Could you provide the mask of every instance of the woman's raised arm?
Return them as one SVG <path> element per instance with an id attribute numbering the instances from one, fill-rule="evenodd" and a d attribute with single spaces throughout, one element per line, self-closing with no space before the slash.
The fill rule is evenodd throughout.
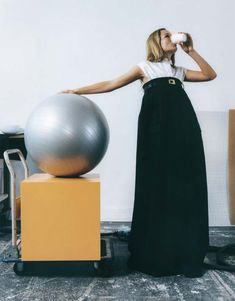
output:
<path id="1" fill-rule="evenodd" d="M 141 69 L 137 66 L 134 66 L 126 73 L 112 80 L 104 81 L 91 85 L 83 87 L 77 89 L 69 90 L 62 91 L 62 93 L 79 94 L 93 94 L 110 92 L 114 90 L 122 87 L 135 81 L 135 80 L 143 78 L 143 74 Z"/>
<path id="2" fill-rule="evenodd" d="M 182 43 L 180 43 L 181 48 L 190 56 L 191 56 L 198 65 L 200 67 L 201 71 L 187 70 L 184 81 L 189 81 L 193 82 L 200 81 L 209 81 L 215 79 L 217 75 L 213 68 L 204 60 L 194 48 L 193 45 L 193 41 L 191 36 L 189 33 L 185 33 L 187 36 L 187 41 Z"/>
<path id="3" fill-rule="evenodd" d="M 198 65 L 200 67 L 201 71 L 187 70 L 186 73 L 184 81 L 198 82 L 201 81 L 209 81 L 215 79 L 217 75 L 213 68 L 194 50 L 192 50 L 189 54 L 195 61 Z"/>

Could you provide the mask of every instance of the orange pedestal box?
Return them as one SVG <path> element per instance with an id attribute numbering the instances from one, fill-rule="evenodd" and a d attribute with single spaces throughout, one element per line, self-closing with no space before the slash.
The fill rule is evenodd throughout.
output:
<path id="1" fill-rule="evenodd" d="M 22 261 L 65 261 L 100 260 L 101 256 L 100 251 L 100 185 L 99 176 L 94 174 L 89 174 L 83 177 L 77 178 L 59 178 L 46 174 L 35 174 L 21 182 L 21 257 Z"/>

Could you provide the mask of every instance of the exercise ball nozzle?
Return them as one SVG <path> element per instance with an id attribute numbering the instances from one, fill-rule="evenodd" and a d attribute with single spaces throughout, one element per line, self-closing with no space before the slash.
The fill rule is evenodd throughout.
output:
<path id="1" fill-rule="evenodd" d="M 78 176 L 86 173 L 95 167 L 102 159 L 107 149 L 109 140 L 109 128 L 104 114 L 96 104 L 87 98 L 83 96 L 71 94 L 58 94 L 49 97 L 38 105 L 31 114 L 26 122 L 24 135 L 26 148 L 31 158 L 41 170 L 55 176 Z"/>
<path id="2" fill-rule="evenodd" d="M 177 44 L 177 43 L 186 42 L 187 38 L 186 34 L 182 33 L 173 33 L 170 38 L 172 42 L 172 43 Z"/>

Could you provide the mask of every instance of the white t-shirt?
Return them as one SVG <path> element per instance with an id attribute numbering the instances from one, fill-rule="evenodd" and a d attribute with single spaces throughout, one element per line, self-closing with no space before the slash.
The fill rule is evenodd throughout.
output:
<path id="1" fill-rule="evenodd" d="M 182 81 L 183 83 L 185 75 L 185 74 L 187 70 L 186 68 L 179 66 L 175 66 L 175 68 L 174 69 L 171 65 L 171 61 L 166 58 L 159 62 L 151 62 L 146 60 L 141 62 L 137 64 L 142 70 L 147 78 L 149 78 L 149 80 L 160 77 L 175 77 Z"/>

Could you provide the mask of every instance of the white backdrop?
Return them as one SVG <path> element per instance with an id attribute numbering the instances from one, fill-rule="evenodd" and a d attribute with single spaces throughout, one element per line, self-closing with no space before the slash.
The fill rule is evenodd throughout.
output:
<path id="1" fill-rule="evenodd" d="M 223 135 L 227 135 L 225 124 L 228 108 L 234 108 L 235 93 L 233 76 L 234 22 L 235 2 L 231 0 L 222 1 L 218 0 L 189 0 L 147 1 L 132 0 L 0 0 L 0 80 L 1 84 L 0 99 L 1 110 L 0 123 L 16 124 L 24 124 L 35 105 L 48 96 L 67 88 L 75 88 L 114 78 L 124 73 L 137 63 L 145 58 L 145 43 L 149 33 L 163 26 L 172 32 L 179 31 L 189 32 L 193 38 L 195 49 L 210 63 L 217 73 L 217 77 L 214 81 L 201 83 L 185 83 L 185 88 L 197 113 L 202 112 L 198 117 L 201 122 L 207 156 L 208 174 L 210 185 L 209 197 L 210 207 L 210 225 L 229 225 L 225 182 L 220 185 L 220 193 L 222 197 L 219 202 L 216 201 L 218 185 L 210 178 L 215 170 L 224 173 L 225 155 L 222 162 L 214 155 L 216 144 L 211 145 L 210 138 L 218 128 Z M 141 103 L 142 91 L 140 82 L 135 82 L 127 86 L 109 93 L 86 96 L 98 104 L 106 116 L 110 127 L 110 144 L 104 159 L 92 172 L 99 172 L 101 179 L 101 220 L 131 221 L 134 197 L 134 185 L 137 127 L 137 121 Z M 179 46 L 176 56 L 176 64 L 195 70 L 200 70 L 197 65 Z M 223 140 L 221 153 L 226 154 L 227 141 Z M 225 116 L 212 118 L 207 116 Z M 213 157 L 214 161 L 209 160 Z"/>

